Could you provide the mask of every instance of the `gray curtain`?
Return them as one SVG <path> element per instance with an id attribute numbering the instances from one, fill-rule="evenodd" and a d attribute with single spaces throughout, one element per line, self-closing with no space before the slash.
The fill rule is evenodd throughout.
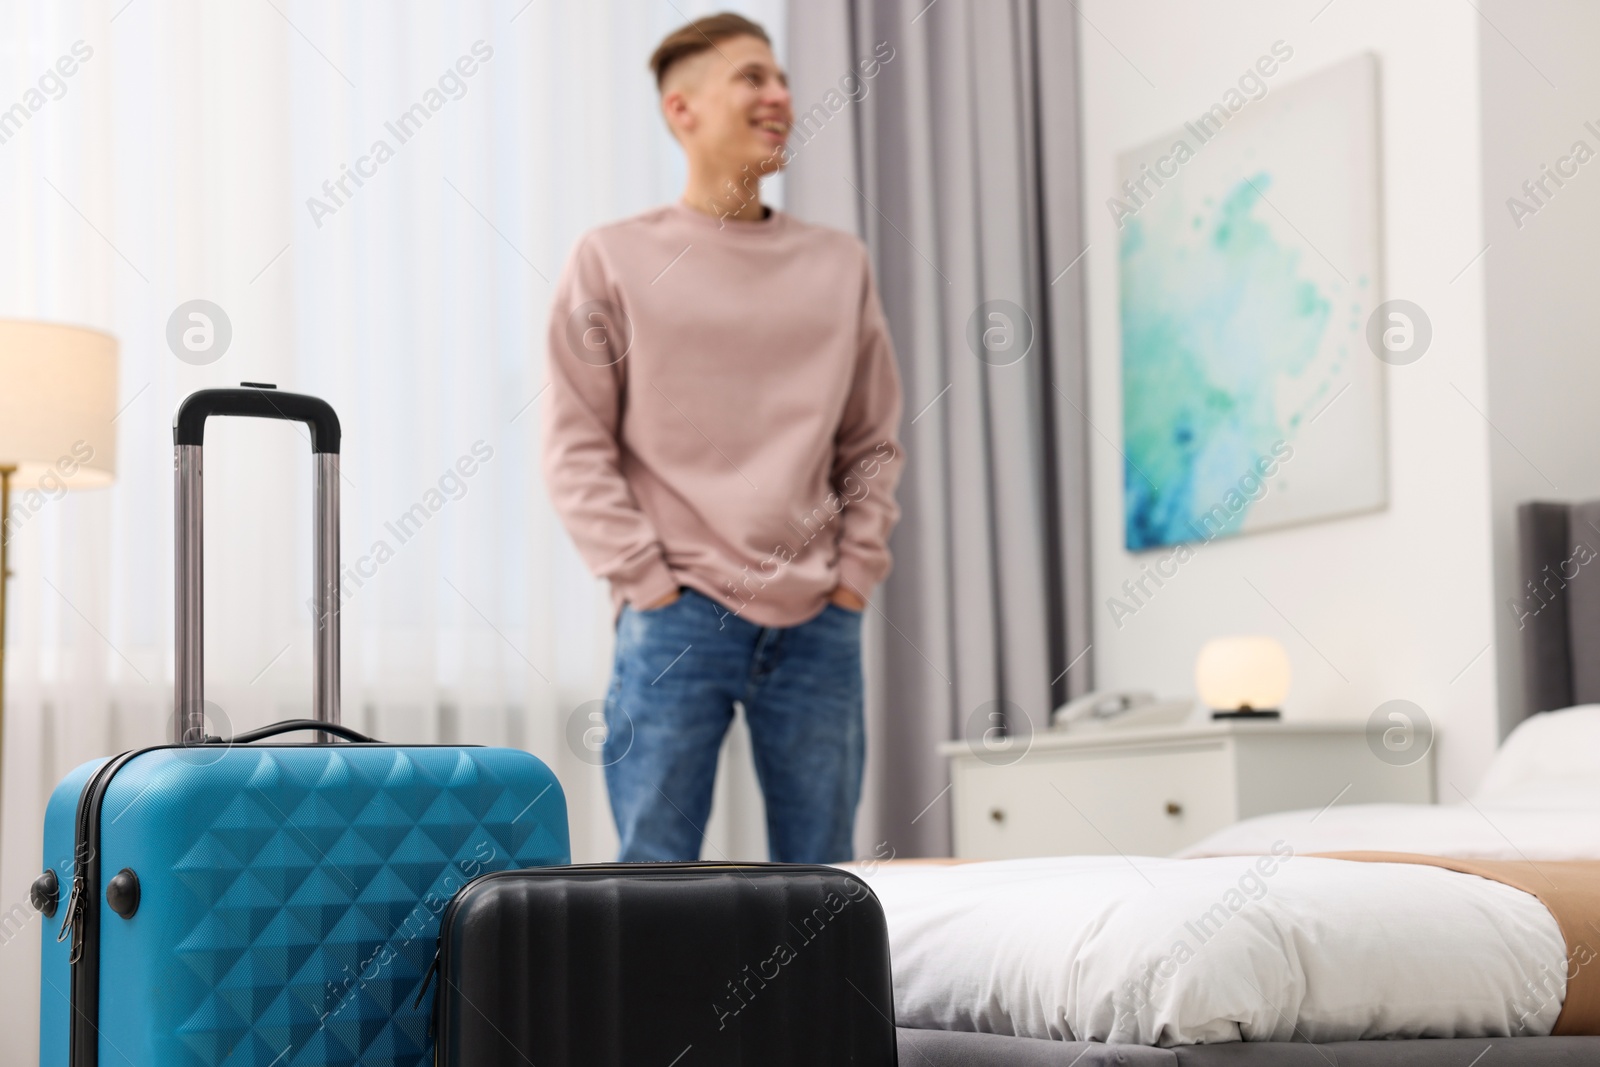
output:
<path id="1" fill-rule="evenodd" d="M 857 841 L 858 854 L 943 855 L 950 849 L 949 775 L 938 742 L 981 736 L 999 711 L 1013 736 L 1043 729 L 1052 706 L 1087 689 L 1090 668 L 1088 487 L 1083 319 L 1075 22 L 1071 5 L 1044 0 L 799 0 L 789 4 L 788 59 L 798 118 L 785 190 L 786 207 L 800 217 L 856 232 L 868 243 L 899 357 L 906 399 L 902 432 L 909 460 L 899 494 L 905 512 L 892 540 L 896 568 L 877 595 L 867 642 L 869 769 Z"/>

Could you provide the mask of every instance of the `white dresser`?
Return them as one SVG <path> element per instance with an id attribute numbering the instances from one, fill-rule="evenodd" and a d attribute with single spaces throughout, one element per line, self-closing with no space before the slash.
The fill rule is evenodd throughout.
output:
<path id="1" fill-rule="evenodd" d="M 1365 723 L 1210 720 L 1178 727 L 1036 734 L 1025 754 L 976 753 L 964 742 L 945 743 L 938 750 L 951 759 L 955 855 L 961 858 L 990 859 L 1079 854 L 1168 855 L 1239 819 L 1279 811 L 1368 802 L 1432 803 L 1434 793 L 1432 751 L 1412 764 L 1398 767 L 1378 758 L 1367 743 Z"/>

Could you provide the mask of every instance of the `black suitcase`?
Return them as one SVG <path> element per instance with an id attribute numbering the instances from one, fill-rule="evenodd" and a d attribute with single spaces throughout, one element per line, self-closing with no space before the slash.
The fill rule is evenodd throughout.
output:
<path id="1" fill-rule="evenodd" d="M 887 930 L 881 906 L 866 882 L 843 870 L 818 865 L 701 863 L 581 865 L 495 872 L 478 877 L 460 890 L 441 916 L 434 1015 L 438 1067 L 780 1067 L 895 1067 L 897 1059 Z"/>

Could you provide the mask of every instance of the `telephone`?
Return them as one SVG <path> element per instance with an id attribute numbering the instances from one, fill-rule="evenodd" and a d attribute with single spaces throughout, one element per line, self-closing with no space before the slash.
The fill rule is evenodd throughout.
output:
<path id="1" fill-rule="evenodd" d="M 1188 718 L 1194 710 L 1194 701 L 1188 698 L 1160 701 L 1149 691 L 1096 691 L 1075 699 L 1061 706 L 1051 715 L 1051 729 L 1075 732 L 1088 732 L 1109 728 L 1134 728 L 1176 725 Z"/>

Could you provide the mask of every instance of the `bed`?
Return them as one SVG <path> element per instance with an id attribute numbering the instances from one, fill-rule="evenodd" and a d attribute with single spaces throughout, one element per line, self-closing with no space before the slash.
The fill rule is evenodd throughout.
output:
<path id="1" fill-rule="evenodd" d="M 933 1067 L 1128 1064 L 1517 1064 L 1600 1064 L 1600 1036 L 1563 1036 L 1600 989 L 1600 903 L 1600 708 L 1600 696 L 1600 658 L 1584 654 L 1600 637 L 1600 577 L 1579 574 L 1524 627 L 1529 719 L 1512 732 L 1474 795 L 1446 795 L 1439 806 L 1366 805 L 1272 815 L 1232 826 L 1173 858 L 1083 856 L 951 865 L 887 865 L 865 872 L 889 918 L 902 1063 Z M 1569 558 L 1578 522 L 1600 523 L 1600 505 L 1538 505 L 1520 511 L 1524 571 L 1531 577 Z M 1460 858 L 1416 863 L 1394 856 L 1329 857 L 1356 849 Z M 1553 897 L 1581 883 L 1591 894 L 1577 906 Z M 1590 1018 L 1581 1034 L 1600 1033 Z"/>

